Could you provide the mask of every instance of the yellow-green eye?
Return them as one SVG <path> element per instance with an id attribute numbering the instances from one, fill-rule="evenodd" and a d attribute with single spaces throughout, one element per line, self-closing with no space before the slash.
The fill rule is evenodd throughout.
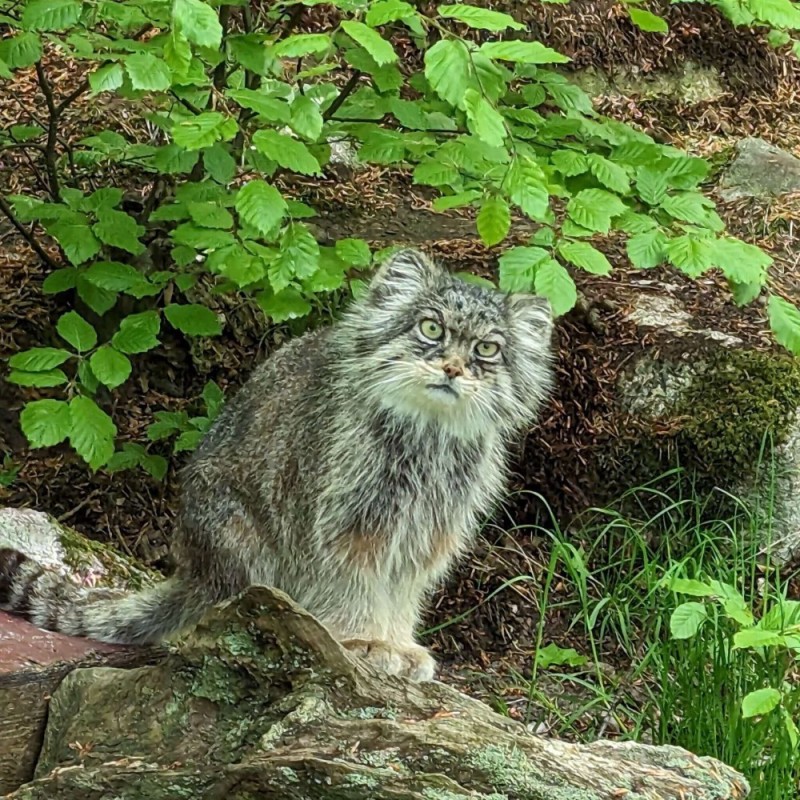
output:
<path id="1" fill-rule="evenodd" d="M 423 319 L 419 324 L 419 329 L 423 336 L 428 339 L 434 341 L 441 339 L 444 333 L 443 327 L 436 321 L 431 319 Z"/>
<path id="2" fill-rule="evenodd" d="M 475 350 L 478 356 L 482 358 L 493 358 L 499 353 L 500 347 L 496 342 L 488 341 L 480 341 L 476 346 Z"/>

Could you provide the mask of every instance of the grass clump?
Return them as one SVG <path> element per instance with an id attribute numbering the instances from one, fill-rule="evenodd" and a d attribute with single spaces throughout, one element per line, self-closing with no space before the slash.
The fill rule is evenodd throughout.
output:
<path id="1" fill-rule="evenodd" d="M 675 475 L 671 491 L 644 486 L 629 492 L 622 505 L 626 514 L 613 509 L 595 510 L 568 534 L 558 529 L 535 532 L 546 536 L 538 628 L 530 671 L 517 677 L 526 695 L 526 720 L 559 736 L 588 741 L 603 736 L 677 746 L 719 759 L 743 773 L 751 783 L 753 800 L 783 800 L 800 795 L 800 738 L 796 722 L 800 708 L 800 603 L 790 598 L 791 577 L 770 564 L 768 546 L 772 533 L 762 527 L 771 509 L 749 507 L 732 497 L 726 518 L 714 517 L 719 498 L 686 489 L 685 476 Z M 570 621 L 553 642 L 549 630 L 555 618 Z M 630 508 L 648 509 L 637 518 Z"/>

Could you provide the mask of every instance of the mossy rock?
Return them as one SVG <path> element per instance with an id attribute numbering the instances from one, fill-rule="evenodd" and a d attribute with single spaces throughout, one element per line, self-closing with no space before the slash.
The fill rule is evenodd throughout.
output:
<path id="1" fill-rule="evenodd" d="M 136 590 L 152 584 L 158 577 L 157 573 L 144 567 L 134 559 L 121 553 L 113 546 L 88 539 L 69 527 L 63 525 L 48 514 L 30 509 L 1 508 L 0 513 L 0 546 L 15 548 L 48 567 L 70 573 L 84 582 L 103 588 L 123 588 Z"/>

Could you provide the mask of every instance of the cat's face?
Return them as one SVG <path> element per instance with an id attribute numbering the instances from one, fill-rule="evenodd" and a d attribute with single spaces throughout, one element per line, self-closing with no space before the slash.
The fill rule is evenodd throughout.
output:
<path id="1" fill-rule="evenodd" d="M 356 357 L 364 362 L 371 393 L 384 407 L 416 418 L 441 421 L 447 428 L 470 437 L 493 428 L 515 428 L 534 417 L 551 384 L 550 345 L 552 322 L 548 304 L 539 297 L 507 295 L 453 278 L 416 251 L 402 251 L 381 268 L 371 284 L 369 294 L 348 317 Z"/>

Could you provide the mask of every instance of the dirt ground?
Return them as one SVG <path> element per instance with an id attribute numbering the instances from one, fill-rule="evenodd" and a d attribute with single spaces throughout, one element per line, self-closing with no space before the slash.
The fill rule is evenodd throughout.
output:
<path id="1" fill-rule="evenodd" d="M 641 275 L 628 268 L 621 242 L 609 241 L 606 251 L 616 269 L 612 277 L 578 279 L 586 301 L 559 324 L 558 389 L 540 425 L 520 443 L 514 488 L 524 490 L 492 527 L 434 603 L 428 622 L 432 625 L 459 619 L 432 637 L 433 646 L 445 662 L 450 678 L 483 695 L 488 677 L 528 671 L 537 621 L 537 584 L 548 557 L 541 538 L 534 532 L 508 531 L 540 518 L 545 501 L 562 520 L 586 506 L 599 479 L 592 467 L 592 450 L 618 434 L 610 414 L 614 381 L 626 353 L 642 345 L 642 335 L 623 319 L 632 291 L 641 286 Z M 21 470 L 9 488 L 0 490 L 0 504 L 44 509 L 88 536 L 109 542 L 156 568 L 169 569 L 168 548 L 179 488 L 178 473 L 185 456 L 172 457 L 166 445 L 160 452 L 171 459 L 167 478 L 158 483 L 140 471 L 92 474 L 66 447 L 30 451 L 19 429 L 18 414 L 25 401 L 39 395 L 6 382 L 0 374 L 0 464 L 5 453 Z M 133 377 L 121 389 L 99 398 L 118 424 L 121 441 L 146 441 L 145 430 L 157 410 L 197 409 L 202 386 L 212 378 L 228 393 L 241 384 L 253 367 L 287 336 L 285 327 L 265 328 L 262 317 L 246 299 L 234 297 L 224 300 L 228 322 L 223 336 L 189 347 L 183 337 L 166 335 L 163 348 L 135 360 Z M 429 198 L 399 172 L 372 170 L 354 176 L 333 175 L 302 188 L 303 198 L 328 211 L 321 229 L 326 235 L 360 234 L 377 246 L 401 241 L 420 244 L 451 266 L 490 275 L 498 256 L 477 241 L 470 218 L 430 213 Z M 800 156 L 800 84 L 794 71 L 773 62 L 771 55 L 756 61 L 764 76 L 744 86 L 739 70 L 721 101 L 685 107 L 668 100 L 605 99 L 600 110 L 696 153 L 716 158 L 742 136 L 759 135 Z M 55 344 L 53 320 L 69 309 L 61 298 L 42 294 L 44 271 L 36 256 L 0 217 L 0 359 L 31 346 Z M 776 259 L 775 279 L 786 295 L 800 296 L 795 225 L 800 219 L 800 197 L 773 202 L 742 201 L 719 209 L 734 232 L 767 248 Z M 675 291 L 702 324 L 734 332 L 758 346 L 771 347 L 762 308 L 735 309 L 717 276 L 693 283 L 669 272 Z M 23 73 L 6 92 L 14 101 L 2 105 L 0 124 L 26 123 L 39 103 L 32 75 Z M 62 135 L 75 137 L 109 114 L 110 109 L 81 100 L 71 112 Z M 4 192 L 24 188 L 32 173 L 20 155 L 4 153 L 0 166 L 0 188 Z M 556 614 L 548 622 L 549 638 L 568 645 L 567 621 Z M 67 91 L 75 76 L 61 63 L 50 64 L 59 91 Z M 590 45 L 583 34 L 571 43 L 578 53 Z M 139 122 L 117 113 L 123 127 L 134 130 Z M 648 280 L 659 280 L 668 273 L 658 270 L 647 272 Z M 522 574 L 533 578 L 499 590 Z"/>

